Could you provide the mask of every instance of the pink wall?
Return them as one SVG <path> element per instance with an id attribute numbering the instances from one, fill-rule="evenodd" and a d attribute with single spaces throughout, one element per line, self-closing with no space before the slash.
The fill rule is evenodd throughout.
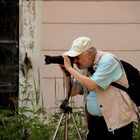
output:
<path id="1" fill-rule="evenodd" d="M 79 36 L 87 36 L 91 37 L 94 41 L 94 45 L 99 49 L 111 52 L 115 54 L 120 58 L 129 61 L 140 69 L 139 61 L 140 55 L 140 1 L 88 1 L 43 1 L 42 8 L 42 13 L 41 26 L 42 30 L 41 35 L 41 63 L 40 61 L 42 84 L 42 88 L 45 100 L 46 107 L 53 106 L 58 106 L 56 103 L 56 99 L 64 99 L 63 79 L 63 75 L 58 65 L 44 65 L 44 54 L 54 55 L 58 55 L 69 49 L 73 40 L 74 39 Z M 73 99 L 76 101 L 75 105 L 79 106 L 83 105 L 83 97 L 78 96 Z"/>

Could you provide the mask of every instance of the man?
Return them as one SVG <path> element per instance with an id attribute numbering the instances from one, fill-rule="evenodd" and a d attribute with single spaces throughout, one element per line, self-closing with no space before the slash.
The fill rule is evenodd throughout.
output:
<path id="1" fill-rule="evenodd" d="M 83 89 L 87 89 L 86 102 L 86 107 L 88 119 L 88 129 L 87 140 L 96 140 L 100 139 L 115 140 L 132 140 L 133 134 L 133 121 L 138 121 L 137 113 L 137 109 L 134 103 L 130 98 L 127 93 L 121 90 L 110 85 L 112 82 L 116 82 L 128 88 L 128 82 L 124 71 L 117 57 L 112 54 L 106 52 L 100 51 L 93 47 L 93 43 L 89 37 L 79 37 L 74 40 L 72 44 L 71 49 L 63 54 L 64 62 L 64 66 L 67 71 L 74 77 L 74 82 L 72 90 L 72 96 L 81 93 Z M 92 68 L 95 72 L 91 72 L 87 75 L 84 75 L 75 70 L 71 65 L 69 57 L 74 57 L 74 62 L 80 70 L 86 69 L 90 72 Z"/>

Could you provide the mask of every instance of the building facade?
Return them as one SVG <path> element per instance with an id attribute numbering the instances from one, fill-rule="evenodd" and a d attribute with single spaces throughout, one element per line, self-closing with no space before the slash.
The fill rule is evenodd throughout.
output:
<path id="1" fill-rule="evenodd" d="M 19 22 L 20 28 L 19 27 L 20 32 L 19 45 L 20 46 L 19 65 L 24 62 L 25 56 L 27 53 L 27 57 L 30 58 L 32 65 L 32 70 L 28 74 L 30 78 L 29 79 L 33 89 L 29 88 L 29 93 L 36 89 L 39 91 L 39 96 L 40 98 L 39 103 L 47 108 L 54 107 L 59 107 L 61 100 L 65 98 L 67 93 L 66 81 L 62 72 L 57 64 L 46 65 L 44 60 L 46 55 L 56 56 L 61 54 L 70 48 L 72 42 L 76 37 L 81 36 L 88 36 L 93 39 L 95 47 L 101 50 L 106 51 L 113 53 L 121 59 L 125 60 L 129 62 L 135 66 L 140 69 L 139 61 L 140 55 L 140 13 L 140 1 L 136 1 L 106 0 L 63 0 L 38 0 L 34 1 L 30 0 L 26 1 L 24 0 L 20 0 L 20 18 Z M 84 106 L 84 96 L 78 95 L 72 99 L 74 106 Z M 20 71 L 19 83 L 24 83 L 25 78 Z M 21 87 L 19 93 L 22 99 L 23 87 Z M 32 97 L 33 100 L 36 97 Z"/>

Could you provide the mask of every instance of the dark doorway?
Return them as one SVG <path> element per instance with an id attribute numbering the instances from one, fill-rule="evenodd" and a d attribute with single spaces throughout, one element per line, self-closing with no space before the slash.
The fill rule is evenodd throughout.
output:
<path id="1" fill-rule="evenodd" d="M 18 57 L 19 47 L 19 0 L 0 0 L 0 108 L 14 108 L 15 104 L 14 102 L 15 100 L 18 96 L 18 88 L 19 84 L 18 79 L 19 79 L 18 75 L 19 71 L 18 72 L 19 66 L 18 62 L 19 56 Z"/>

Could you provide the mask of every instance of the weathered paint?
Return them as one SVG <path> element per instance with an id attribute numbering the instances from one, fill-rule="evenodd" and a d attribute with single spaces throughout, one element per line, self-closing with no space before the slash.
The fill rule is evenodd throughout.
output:
<path id="1" fill-rule="evenodd" d="M 25 69 L 26 73 L 25 74 L 27 75 L 23 75 L 22 71 L 20 71 L 19 82 L 20 84 L 19 89 L 19 98 L 23 100 L 19 102 L 20 107 L 21 106 L 29 106 L 32 108 L 40 106 L 42 104 L 41 100 L 37 101 L 40 96 L 41 96 L 40 91 L 40 86 L 39 79 L 40 81 L 39 70 L 39 60 L 38 62 L 39 56 L 39 46 L 35 46 L 39 44 L 37 38 L 36 40 L 37 28 L 37 21 L 38 19 L 36 15 L 36 5 L 37 3 L 33 0 L 28 1 L 22 0 L 20 0 L 19 9 L 20 9 L 19 14 L 20 14 L 19 27 L 19 31 L 20 35 L 19 40 L 20 44 L 18 45 L 20 46 L 19 49 L 20 54 L 18 55 L 20 56 L 19 61 L 19 63 L 20 69 L 22 64 L 22 69 Z M 27 71 L 27 64 L 24 63 L 25 59 L 27 59 L 32 63 L 29 65 L 33 66 Z M 29 102 L 24 101 L 27 97 L 31 99 L 33 101 L 30 105 Z M 27 58 L 25 58 L 25 53 L 26 55 Z"/>

